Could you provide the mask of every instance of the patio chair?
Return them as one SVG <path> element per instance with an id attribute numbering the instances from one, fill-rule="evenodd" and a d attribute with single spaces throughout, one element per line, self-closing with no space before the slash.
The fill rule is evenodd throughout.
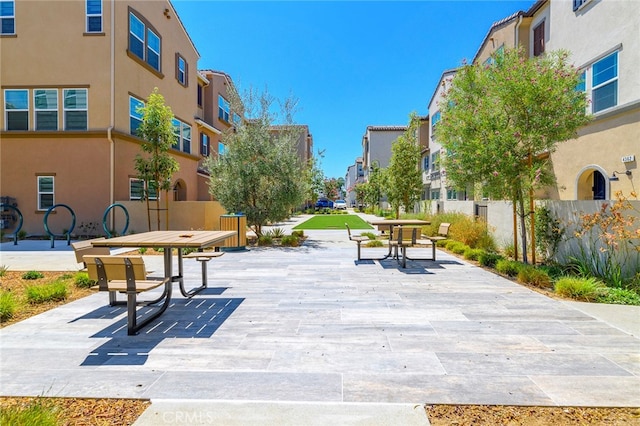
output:
<path id="1" fill-rule="evenodd" d="M 394 251 L 394 256 L 400 264 L 400 258 L 398 253 L 399 249 L 402 257 L 401 267 L 406 269 L 407 252 L 407 248 L 416 244 L 417 233 L 418 229 L 414 227 L 410 228 L 403 228 L 403 226 L 398 226 L 393 229 L 394 236 L 393 234 L 390 240 L 390 244 Z"/>
<path id="2" fill-rule="evenodd" d="M 349 225 L 345 223 L 349 238 L 350 241 L 355 241 L 357 244 L 357 260 L 360 261 L 361 259 L 361 243 L 364 242 L 371 240 L 368 237 L 360 235 L 352 235 Z"/>
<path id="3" fill-rule="evenodd" d="M 446 223 L 442 222 L 438 229 L 437 235 L 431 236 L 422 236 L 423 239 L 427 240 L 431 243 L 432 247 L 432 260 L 436 261 L 436 245 L 438 241 L 447 240 L 448 236 L 449 229 L 451 225 L 450 223 Z"/>

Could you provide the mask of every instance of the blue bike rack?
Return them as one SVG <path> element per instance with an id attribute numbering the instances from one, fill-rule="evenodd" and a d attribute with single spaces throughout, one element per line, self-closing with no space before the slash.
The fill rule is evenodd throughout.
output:
<path id="1" fill-rule="evenodd" d="M 18 238 L 18 234 L 21 229 L 23 225 L 23 216 L 19 209 L 12 205 L 4 203 L 0 204 L 0 210 L 6 209 L 10 209 L 13 210 L 18 214 L 19 220 L 18 224 L 15 229 L 13 233 L 14 245 L 17 245 Z M 10 235 L 12 234 L 7 234 Z"/>
<path id="2" fill-rule="evenodd" d="M 107 223 L 107 217 L 109 213 L 113 208 L 118 207 L 122 208 L 126 218 L 126 222 L 124 227 L 122 231 L 119 235 L 125 235 L 128 229 L 129 225 L 129 220 L 130 220 L 128 211 L 125 206 L 119 203 L 112 204 L 105 210 L 102 221 L 103 229 L 108 238 L 110 238 L 114 235 L 108 230 Z"/>
<path id="3" fill-rule="evenodd" d="M 64 204 L 57 204 L 50 207 L 45 214 L 43 221 L 45 230 L 51 238 L 51 248 L 54 248 L 55 237 L 64 237 L 65 233 L 58 235 L 51 232 L 48 226 L 48 217 L 51 212 L 56 208 L 61 207 L 66 208 L 70 213 L 72 217 L 72 222 L 70 227 L 66 233 L 67 245 L 70 245 L 70 236 L 72 232 L 75 227 L 76 221 L 76 217 L 74 212 L 68 205 Z"/>

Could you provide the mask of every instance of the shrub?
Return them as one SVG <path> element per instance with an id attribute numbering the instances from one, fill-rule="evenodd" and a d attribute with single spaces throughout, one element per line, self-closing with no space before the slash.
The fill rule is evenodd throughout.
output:
<path id="1" fill-rule="evenodd" d="M 8 291 L 0 291 L 0 323 L 12 318 L 16 310 L 17 304 L 14 297 L 12 293 Z"/>
<path id="2" fill-rule="evenodd" d="M 540 264 L 539 269 L 543 270 L 554 280 L 566 275 L 566 269 L 560 265 L 555 263 L 553 264 L 541 265 Z"/>
<path id="3" fill-rule="evenodd" d="M 470 260 L 477 261 L 480 255 L 484 253 L 486 253 L 486 251 L 482 249 L 476 249 L 470 248 L 466 250 L 465 250 L 463 254 L 463 257 L 468 260 Z"/>
<path id="4" fill-rule="evenodd" d="M 543 288 L 547 288 L 551 286 L 551 280 L 549 276 L 545 271 L 532 266 L 522 266 L 519 271 L 517 275 L 517 280 L 522 283 L 527 284 L 533 285 L 537 287 Z"/>
<path id="5" fill-rule="evenodd" d="M 633 291 L 628 289 L 614 288 L 608 288 L 604 291 L 597 297 L 597 302 L 602 303 L 614 304 L 629 305 L 640 305 L 640 295 Z"/>
<path id="6" fill-rule="evenodd" d="M 302 230 L 295 230 L 291 232 L 291 235 L 295 236 L 299 238 L 303 238 L 304 236 L 304 231 Z"/>
<path id="7" fill-rule="evenodd" d="M 488 252 L 484 251 L 486 252 L 480 254 L 478 258 L 479 263 L 484 266 L 492 268 L 494 268 L 497 262 L 498 261 L 505 258 L 503 256 L 497 253 L 492 252 Z"/>
<path id="8" fill-rule="evenodd" d="M 281 238 L 285 236 L 285 232 L 283 228 L 276 227 L 276 228 L 271 229 L 270 234 L 271 237 L 275 239 Z"/>
<path id="9" fill-rule="evenodd" d="M 603 284 L 594 277 L 587 278 L 567 276 L 559 279 L 555 284 L 555 292 L 559 295 L 585 301 L 593 301 L 599 298 L 606 290 Z"/>
<path id="10" fill-rule="evenodd" d="M 266 233 L 259 237 L 257 242 L 258 246 L 269 246 L 273 244 L 273 240 L 271 236 L 268 234 Z"/>
<path id="11" fill-rule="evenodd" d="M 27 271 L 29 272 L 25 272 L 22 276 L 22 279 L 29 280 L 34 280 L 42 278 L 44 278 L 44 276 L 41 272 L 35 271 Z"/>
<path id="12" fill-rule="evenodd" d="M 0 277 L 4 277 L 5 276 L 7 271 L 8 271 L 8 266 L 2 265 L 0 267 Z"/>
<path id="13" fill-rule="evenodd" d="M 19 240 L 24 240 L 27 236 L 27 232 L 24 230 L 20 230 L 17 235 L 17 236 Z"/>
<path id="14" fill-rule="evenodd" d="M 144 255 L 147 252 L 148 248 L 144 247 L 142 247 L 138 249 L 138 251 L 140 255 Z"/>
<path id="15" fill-rule="evenodd" d="M 513 244 L 509 244 L 504 247 L 503 247 L 502 251 L 507 258 L 514 259 L 515 257 L 515 248 Z"/>
<path id="16" fill-rule="evenodd" d="M 293 235 L 288 235 L 290 236 L 283 236 L 281 239 L 281 244 L 284 246 L 295 247 L 299 246 L 299 239 L 298 237 Z"/>
<path id="17" fill-rule="evenodd" d="M 89 278 L 88 274 L 85 272 L 80 272 L 76 274 L 74 282 L 75 286 L 81 288 L 89 288 L 95 285 L 96 281 Z"/>
<path id="18" fill-rule="evenodd" d="M 359 235 L 369 238 L 371 240 L 375 240 L 377 239 L 377 235 L 375 233 L 371 232 L 363 232 Z"/>
<path id="19" fill-rule="evenodd" d="M 451 250 L 453 253 L 462 255 L 465 251 L 470 249 L 470 247 L 461 242 L 457 242 L 457 244 L 454 244 L 451 249 Z"/>
<path id="20" fill-rule="evenodd" d="M 455 252 L 454 250 L 458 249 L 460 247 L 464 247 L 466 246 L 462 243 L 457 241 L 452 240 L 448 240 L 446 244 L 445 243 L 445 248 L 450 251 Z"/>
<path id="21" fill-rule="evenodd" d="M 372 241 L 368 241 L 365 245 L 367 247 L 383 247 L 384 245 L 382 241 L 378 240 L 370 240 Z"/>
<path id="22" fill-rule="evenodd" d="M 473 218 L 466 215 L 461 215 L 455 223 L 451 225 L 449 233 L 451 238 L 461 242 L 473 248 L 482 248 L 487 250 L 491 250 L 495 249 L 495 242 L 489 233 L 488 226 L 485 221 Z"/>
<path id="23" fill-rule="evenodd" d="M 509 276 L 514 277 L 518 274 L 521 267 L 521 263 L 511 260 L 505 259 L 501 259 L 497 261 L 495 266 L 497 271 L 501 273 Z"/>
<path id="24" fill-rule="evenodd" d="M 51 283 L 43 285 L 36 285 L 28 286 L 25 291 L 26 291 L 27 301 L 30 303 L 42 303 L 50 301 L 58 301 L 66 299 L 68 291 L 65 283 L 60 281 L 56 281 Z"/>
<path id="25" fill-rule="evenodd" d="M 0 424 L 11 425 L 27 425 L 50 426 L 55 426 L 62 423 L 60 418 L 63 414 L 63 410 L 50 401 L 40 398 L 36 398 L 26 404 L 3 407 L 0 411 Z"/>

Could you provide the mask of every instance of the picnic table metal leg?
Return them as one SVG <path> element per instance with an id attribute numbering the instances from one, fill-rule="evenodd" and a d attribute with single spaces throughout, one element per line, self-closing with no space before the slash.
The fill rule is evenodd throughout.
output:
<path id="1" fill-rule="evenodd" d="M 210 259 L 208 258 L 201 258 L 203 259 L 196 258 L 196 260 L 200 261 L 202 266 L 202 285 L 187 291 L 184 286 L 184 278 L 182 274 L 182 254 L 180 249 L 178 250 L 179 256 L 180 274 L 179 285 L 180 291 L 183 296 L 187 298 L 191 298 L 192 297 L 208 287 L 207 264 Z"/>

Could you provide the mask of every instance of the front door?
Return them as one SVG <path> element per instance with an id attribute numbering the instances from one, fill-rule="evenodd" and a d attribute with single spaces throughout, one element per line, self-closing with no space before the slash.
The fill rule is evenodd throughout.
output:
<path id="1" fill-rule="evenodd" d="M 603 175 L 598 171 L 594 169 L 593 176 L 593 200 L 604 200 L 606 195 L 605 184 L 606 186 L 606 181 Z"/>

